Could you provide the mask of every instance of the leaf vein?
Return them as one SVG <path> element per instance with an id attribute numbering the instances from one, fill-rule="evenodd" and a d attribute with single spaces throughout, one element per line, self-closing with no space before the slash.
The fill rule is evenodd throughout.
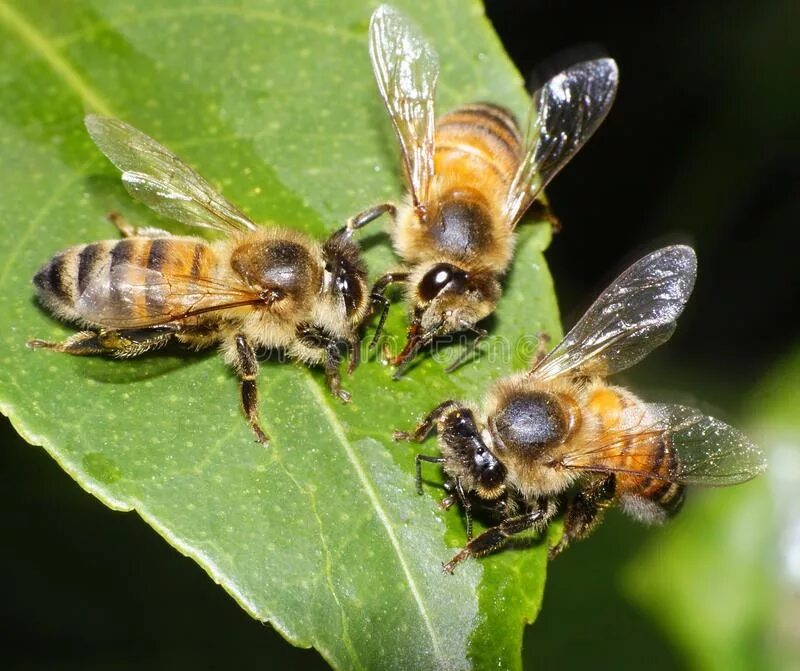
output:
<path id="1" fill-rule="evenodd" d="M 328 399 L 308 372 L 304 376 L 307 385 L 311 390 L 319 406 L 325 415 L 354 470 L 375 510 L 379 520 L 384 527 L 390 542 L 396 554 L 412 595 L 420 613 L 431 640 L 435 655 L 441 662 L 442 668 L 446 667 L 446 661 L 443 656 L 440 644 L 418 586 L 411 572 L 398 538 L 394 531 L 391 521 L 383 507 L 373 484 L 356 454 L 351 447 L 340 421 L 328 404 Z"/>
<path id="2" fill-rule="evenodd" d="M 324 533 L 323 521 L 319 514 L 316 496 L 312 490 L 301 487 L 289 470 L 278 460 L 289 478 L 293 481 L 296 486 L 309 497 L 312 511 L 319 527 L 319 534 L 325 558 L 325 566 L 324 573 L 327 586 L 340 612 L 341 618 L 342 641 L 345 647 L 354 663 L 354 668 L 364 668 L 360 661 L 350 636 L 345 609 L 338 596 L 333 581 L 331 554 Z"/>
<path id="3" fill-rule="evenodd" d="M 112 108 L 89 83 L 85 81 L 72 65 L 55 47 L 52 39 L 43 34 L 21 14 L 14 9 L 5 2 L 0 2 L 0 20 L 49 65 L 55 74 L 59 76 L 72 91 L 92 109 L 104 115 L 113 116 Z"/>

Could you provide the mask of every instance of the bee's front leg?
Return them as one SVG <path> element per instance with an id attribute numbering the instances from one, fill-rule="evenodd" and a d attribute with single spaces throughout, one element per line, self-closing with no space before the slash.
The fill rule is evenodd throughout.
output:
<path id="1" fill-rule="evenodd" d="M 234 335 L 232 348 L 228 348 L 228 352 L 233 355 L 233 365 L 240 379 L 241 397 L 242 408 L 251 428 L 259 442 L 266 445 L 269 441 L 267 434 L 261 429 L 259 421 L 257 379 L 259 367 L 254 348 L 247 338 L 242 333 Z"/>
<path id="2" fill-rule="evenodd" d="M 330 350 L 326 351 L 327 357 L 324 365 L 326 381 L 329 391 L 343 402 L 348 403 L 351 399 L 351 394 L 345 390 L 341 388 L 341 379 L 339 369 L 341 362 L 341 356 L 338 352 L 338 345 L 335 355 Z"/>
<path id="3" fill-rule="evenodd" d="M 373 221 L 384 214 L 389 213 L 392 218 L 396 218 L 396 205 L 387 202 L 373 206 L 353 216 L 346 222 L 346 230 L 356 230 Z"/>
<path id="4" fill-rule="evenodd" d="M 451 411 L 460 408 L 459 404 L 453 400 L 448 400 L 441 403 L 428 413 L 413 432 L 409 432 L 397 430 L 393 432 L 393 439 L 396 441 L 405 440 L 415 442 L 423 442 L 440 419 Z"/>
<path id="5" fill-rule="evenodd" d="M 404 440 L 420 443 L 425 440 L 439 420 L 448 413 L 461 407 L 456 401 L 447 400 L 435 407 L 420 423 L 413 432 L 409 432 L 397 430 L 393 431 L 393 440 L 397 441 Z M 416 490 L 419 495 L 423 495 L 421 463 L 425 462 L 439 464 L 447 463 L 444 457 L 437 457 L 421 454 L 417 454 L 415 458 Z"/>
<path id="6" fill-rule="evenodd" d="M 326 381 L 328 389 L 345 404 L 351 400 L 351 395 L 345 390 L 341 388 L 341 380 L 339 370 L 342 359 L 342 354 L 340 348 L 342 341 L 332 337 L 320 327 L 314 324 L 304 323 L 297 328 L 297 337 L 303 346 L 320 355 L 321 362 L 324 366 Z M 308 358 L 312 359 L 315 355 L 311 353 Z"/>
<path id="7" fill-rule="evenodd" d="M 370 297 L 374 307 L 375 303 L 380 303 L 380 314 L 375 331 L 369 345 L 369 351 L 373 350 L 377 345 L 388 315 L 390 304 L 389 300 L 385 295 L 385 291 L 390 284 L 407 282 L 409 273 L 405 272 L 391 272 L 383 275 L 376 281 L 371 290 Z M 368 318 L 364 318 L 366 323 Z"/>

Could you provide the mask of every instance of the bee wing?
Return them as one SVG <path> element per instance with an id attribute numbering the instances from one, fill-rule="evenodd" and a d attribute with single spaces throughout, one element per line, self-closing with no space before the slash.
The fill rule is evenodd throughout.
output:
<path id="1" fill-rule="evenodd" d="M 606 58 L 579 63 L 556 75 L 532 95 L 522 160 L 509 188 L 503 212 L 509 227 L 513 228 L 540 192 L 592 135 L 606 116 L 615 97 L 618 81 L 618 69 L 614 59 Z"/>
<path id="2" fill-rule="evenodd" d="M 609 375 L 635 364 L 670 337 L 694 285 L 696 274 L 696 255 L 689 246 L 675 245 L 656 250 L 637 261 L 612 282 L 562 340 L 529 374 L 540 379 L 547 379 L 568 373 L 576 375 Z"/>
<path id="3" fill-rule="evenodd" d="M 641 407 L 626 410 L 621 421 L 628 428 L 610 433 L 588 450 L 582 450 L 562 457 L 563 467 L 579 470 L 624 473 L 665 481 L 694 485 L 722 486 L 736 484 L 749 480 L 765 470 L 767 465 L 764 453 L 741 432 L 721 421 L 690 407 L 664 404 L 645 404 Z M 665 446 L 674 456 L 668 468 L 663 470 L 663 461 L 653 459 Z"/>
<path id="4" fill-rule="evenodd" d="M 198 174 L 178 157 L 150 137 L 118 119 L 89 114 L 85 120 L 86 127 L 96 145 L 122 173 L 122 180 L 129 193 L 158 213 L 172 219 L 188 225 L 210 228 L 229 234 L 255 230 L 256 225 L 233 205 L 219 194 Z"/>
<path id="5" fill-rule="evenodd" d="M 433 175 L 434 133 L 434 101 L 439 65 L 436 53 L 414 25 L 402 14 L 388 5 L 382 5 L 372 14 L 369 32 L 370 55 L 379 91 L 387 109 L 401 146 L 405 168 L 415 207 L 427 201 L 430 182 Z"/>
<path id="6" fill-rule="evenodd" d="M 87 322 L 107 328 L 121 329 L 130 328 L 143 328 L 161 325 L 209 312 L 265 302 L 257 293 L 206 277 L 192 277 L 187 275 L 167 274 L 130 263 L 120 263 L 112 268 L 110 273 L 98 273 L 87 285 L 76 301 L 76 309 Z"/>

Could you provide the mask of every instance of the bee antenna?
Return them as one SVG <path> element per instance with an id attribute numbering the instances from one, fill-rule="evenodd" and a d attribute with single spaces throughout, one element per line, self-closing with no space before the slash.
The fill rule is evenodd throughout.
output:
<path id="1" fill-rule="evenodd" d="M 331 234 L 330 239 L 335 239 L 341 237 L 345 237 L 349 239 L 353 238 L 353 234 L 356 229 L 347 226 L 343 226 L 335 231 Z"/>

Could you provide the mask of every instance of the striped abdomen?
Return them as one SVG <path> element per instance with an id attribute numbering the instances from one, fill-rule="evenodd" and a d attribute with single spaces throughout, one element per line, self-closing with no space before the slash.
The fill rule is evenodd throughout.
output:
<path id="1" fill-rule="evenodd" d="M 618 437 L 614 438 L 609 448 L 598 452 L 599 460 L 605 465 L 619 471 L 616 477 L 617 493 L 637 496 L 656 503 L 669 514 L 677 512 L 683 500 L 684 486 L 671 481 L 679 471 L 680 464 L 666 432 L 645 430 L 650 421 L 645 413 L 642 417 L 642 430 L 620 426 L 624 413 L 642 407 L 642 412 L 646 413 L 645 406 L 631 393 L 617 387 L 602 387 L 592 392 L 587 400 L 587 407 L 599 419 L 603 432 L 612 437 L 619 432 Z M 635 473 L 648 474 L 636 477 Z"/>
<path id="2" fill-rule="evenodd" d="M 191 238 L 157 238 L 133 237 L 114 241 L 104 241 L 72 247 L 54 256 L 35 276 L 33 280 L 42 303 L 59 317 L 91 325 L 112 328 L 133 327 L 162 322 L 171 315 L 178 314 L 197 302 L 198 296 L 190 291 L 192 280 L 213 277 L 214 253 L 207 243 Z M 183 287 L 179 293 L 172 288 L 177 284 Z M 169 278 L 177 278 L 171 286 Z"/>
<path id="3" fill-rule="evenodd" d="M 680 469 L 678 458 L 671 446 L 668 435 L 660 433 L 627 437 L 625 446 L 616 461 L 616 467 L 628 471 L 639 472 L 647 475 L 637 476 L 626 474 L 617 476 L 617 491 L 621 494 L 630 494 L 656 503 L 668 514 L 676 513 L 683 501 L 684 486 L 672 481 Z"/>
<path id="4" fill-rule="evenodd" d="M 679 458 L 672 448 L 670 438 L 662 433 L 657 441 L 651 441 L 658 444 L 653 446 L 653 472 L 663 475 L 663 479 L 651 478 L 644 481 L 638 495 L 657 504 L 668 514 L 674 514 L 679 510 L 683 502 L 685 486 L 671 480 L 680 470 Z"/>
<path id="5" fill-rule="evenodd" d="M 521 142 L 516 123 L 511 115 L 502 108 L 487 104 L 476 104 L 459 108 L 438 119 L 435 140 L 434 167 L 435 180 L 425 207 L 427 225 L 422 239 L 417 244 L 424 254 L 443 255 L 453 259 L 469 257 L 481 259 L 483 263 L 497 272 L 502 272 L 509 261 L 512 247 L 510 227 L 502 220 L 501 210 L 520 160 Z M 413 250 L 405 250 L 400 243 L 401 252 L 408 260 L 414 256 Z"/>
<path id="6" fill-rule="evenodd" d="M 515 119 L 505 108 L 489 104 L 480 103 L 461 107 L 443 116 L 437 121 L 435 141 L 434 173 L 446 182 L 456 187 L 460 185 L 480 191 L 492 203 L 505 195 L 521 160 L 521 136 Z"/>

